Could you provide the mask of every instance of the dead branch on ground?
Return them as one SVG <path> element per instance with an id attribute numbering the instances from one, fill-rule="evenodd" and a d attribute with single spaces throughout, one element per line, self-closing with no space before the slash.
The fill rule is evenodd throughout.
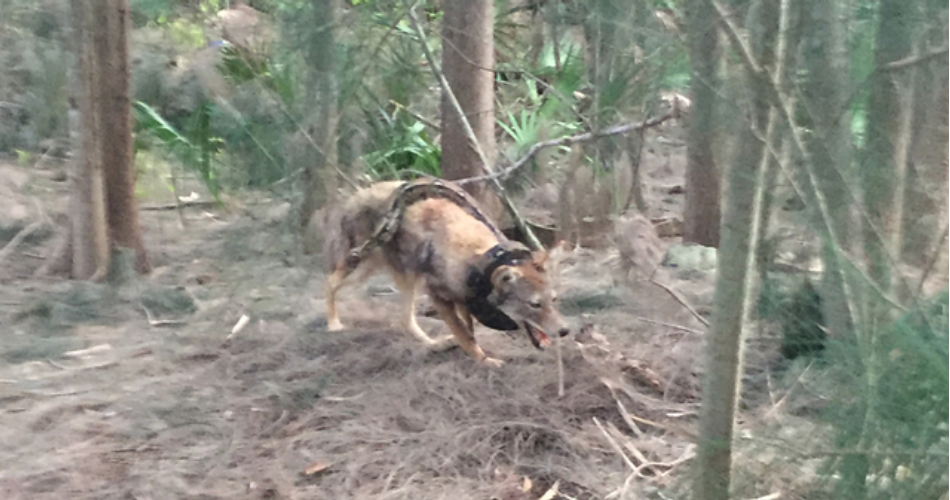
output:
<path id="1" fill-rule="evenodd" d="M 26 226 L 13 237 L 0 251 L 0 264 L 29 236 L 40 229 L 45 225 L 43 221 L 36 221 Z"/>

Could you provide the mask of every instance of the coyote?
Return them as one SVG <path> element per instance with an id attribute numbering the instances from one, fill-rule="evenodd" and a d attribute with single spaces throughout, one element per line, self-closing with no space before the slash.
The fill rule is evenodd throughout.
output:
<path id="1" fill-rule="evenodd" d="M 407 182 L 380 182 L 357 191 L 337 210 L 329 215 L 324 243 L 324 262 L 329 267 L 326 294 L 328 330 L 337 331 L 343 328 L 336 307 L 336 293 L 347 283 L 364 280 L 382 268 L 387 270 L 402 294 L 402 326 L 412 335 L 433 348 L 445 343 L 428 336 L 417 323 L 415 307 L 418 290 L 425 285 L 439 316 L 447 325 L 459 345 L 478 362 L 491 366 L 500 366 L 502 362 L 485 354 L 475 341 L 473 316 L 484 325 L 497 330 L 525 330 L 532 343 L 539 349 L 550 344 L 549 334 L 568 335 L 570 330 L 556 306 L 557 295 L 550 282 L 545 265 L 549 256 L 544 250 L 532 252 L 518 243 L 510 241 L 486 218 L 474 200 L 458 186 L 435 178 Z"/>

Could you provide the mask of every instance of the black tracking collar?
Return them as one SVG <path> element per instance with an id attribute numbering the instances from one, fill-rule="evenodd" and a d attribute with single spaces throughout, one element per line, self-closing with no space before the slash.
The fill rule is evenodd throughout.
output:
<path id="1" fill-rule="evenodd" d="M 522 248 L 507 248 L 500 244 L 488 250 L 479 261 L 481 265 L 472 267 L 468 276 L 467 283 L 469 295 L 466 301 L 466 305 L 470 312 L 479 322 L 488 327 L 497 330 L 510 331 L 519 329 L 518 324 L 488 300 L 493 290 L 491 279 L 492 275 L 500 266 L 517 265 L 530 260 L 533 256 L 529 250 Z"/>

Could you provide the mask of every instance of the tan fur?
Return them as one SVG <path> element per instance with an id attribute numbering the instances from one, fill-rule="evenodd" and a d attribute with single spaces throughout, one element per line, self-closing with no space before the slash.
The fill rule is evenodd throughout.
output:
<path id="1" fill-rule="evenodd" d="M 346 265 L 347 255 L 371 236 L 376 225 L 386 213 L 394 193 L 402 183 L 386 181 L 358 191 L 328 217 L 324 244 L 326 264 L 331 267 L 327 283 L 327 308 L 328 328 L 332 331 L 344 329 L 336 308 L 336 294 L 345 283 L 364 280 L 379 269 L 387 269 L 403 295 L 401 323 L 408 332 L 431 347 L 445 346 L 445 341 L 430 338 L 416 323 L 415 302 L 419 287 L 425 286 L 441 319 L 446 323 L 459 345 L 477 361 L 497 367 L 501 362 L 486 355 L 474 340 L 474 320 L 464 304 L 468 293 L 467 280 L 471 269 L 487 251 L 499 243 L 498 233 L 474 216 L 479 210 L 474 204 L 463 208 L 449 199 L 431 198 L 415 202 L 406 208 L 398 230 L 390 241 L 371 252 L 350 275 Z M 549 335 L 565 334 L 569 329 L 555 306 L 556 296 L 545 269 L 547 253 L 535 252 L 533 261 L 515 266 L 501 266 L 491 276 L 494 292 L 506 298 L 499 308 L 520 324 L 527 324 Z"/>

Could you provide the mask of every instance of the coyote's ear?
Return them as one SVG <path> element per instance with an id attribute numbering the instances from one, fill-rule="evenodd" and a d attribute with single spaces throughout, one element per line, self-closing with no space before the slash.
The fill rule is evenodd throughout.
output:
<path id="1" fill-rule="evenodd" d="M 502 266 L 494 272 L 491 278 L 493 288 L 505 290 L 521 275 L 518 270 L 510 266 Z"/>

